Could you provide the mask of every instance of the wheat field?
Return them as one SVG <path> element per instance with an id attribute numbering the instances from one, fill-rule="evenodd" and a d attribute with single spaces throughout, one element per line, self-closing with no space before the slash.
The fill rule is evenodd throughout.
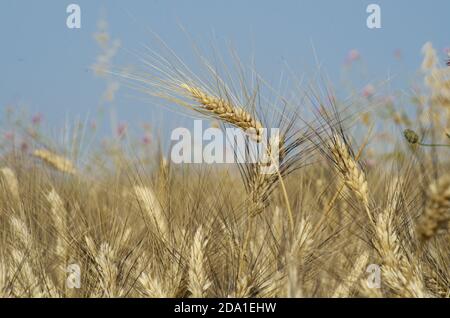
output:
<path id="1" fill-rule="evenodd" d="M 450 291 L 450 169 L 450 103 L 449 68 L 440 64 L 431 43 L 424 45 L 422 71 L 425 90 L 412 97 L 418 115 L 405 114 L 393 108 L 381 119 L 397 132 L 385 137 L 382 125 L 375 125 L 373 105 L 381 103 L 378 99 L 366 100 L 363 108 L 340 101 L 327 82 L 306 88 L 302 97 L 272 92 L 275 102 L 263 95 L 264 82 L 255 75 L 256 81 L 246 80 L 242 65 L 238 62 L 238 77 L 228 76 L 228 67 L 222 73 L 205 61 L 204 68 L 210 77 L 203 78 L 172 55 L 147 54 L 145 66 L 139 73 L 110 68 L 106 72 L 166 105 L 188 112 L 222 128 L 253 129 L 256 142 L 262 141 L 260 130 L 267 127 L 281 128 L 281 141 L 276 154 L 280 161 L 276 173 L 262 175 L 260 163 L 178 165 L 170 161 L 170 149 L 154 144 L 143 158 L 134 143 L 112 143 L 91 148 L 83 160 L 79 160 L 80 144 L 76 135 L 62 147 L 56 147 L 49 136 L 33 133 L 32 128 L 17 124 L 17 131 L 27 135 L 29 143 L 20 145 L 2 143 L 0 165 L 0 297 L 367 297 L 450 297 Z M 389 150 L 376 148 L 379 144 L 390 145 Z"/>

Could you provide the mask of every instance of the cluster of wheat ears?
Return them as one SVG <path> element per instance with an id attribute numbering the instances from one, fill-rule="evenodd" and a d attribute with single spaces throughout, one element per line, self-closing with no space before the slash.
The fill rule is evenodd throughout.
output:
<path id="1" fill-rule="evenodd" d="M 275 103 L 259 93 L 261 81 L 256 75 L 246 82 L 243 72 L 234 81 L 227 71 L 221 74 L 208 63 L 204 64 L 211 77 L 210 82 L 195 75 L 177 58 L 170 60 L 149 52 L 146 56 L 147 70 L 141 74 L 115 72 L 144 92 L 182 106 L 220 124 L 253 131 L 256 142 L 263 142 L 261 129 L 275 127 L 282 130 L 277 154 L 267 149 L 270 157 L 277 156 L 280 162 L 274 174 L 261 174 L 262 163 L 207 166 L 173 165 L 162 150 L 155 152 L 151 165 L 137 164 L 121 157 L 120 164 L 110 167 L 103 161 L 91 163 L 90 171 L 49 149 L 36 149 L 31 156 L 15 152 L 5 153 L 1 158 L 0 183 L 0 296 L 5 297 L 450 297 L 450 237 L 448 232 L 450 217 L 450 177 L 447 148 L 439 149 L 441 156 L 420 146 L 418 139 L 399 137 L 397 148 L 405 155 L 368 166 L 365 160 L 365 150 L 370 138 L 363 139 L 358 147 L 350 134 L 353 115 L 339 108 L 332 92 L 307 94 L 307 99 L 285 98 L 275 93 Z M 307 103 L 313 106 L 308 120 L 301 111 Z M 436 93 L 432 97 L 434 105 L 441 102 Z"/>

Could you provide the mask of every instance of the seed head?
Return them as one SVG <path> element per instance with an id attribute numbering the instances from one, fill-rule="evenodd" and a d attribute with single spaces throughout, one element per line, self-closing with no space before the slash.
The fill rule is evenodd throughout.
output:
<path id="1" fill-rule="evenodd" d="M 419 137 L 415 131 L 409 129 L 405 129 L 403 133 L 407 141 L 411 144 L 417 144 L 419 141 Z"/>

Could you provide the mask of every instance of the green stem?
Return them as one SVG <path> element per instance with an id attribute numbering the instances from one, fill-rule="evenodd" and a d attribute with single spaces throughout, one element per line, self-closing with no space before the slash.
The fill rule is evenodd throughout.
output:
<path id="1" fill-rule="evenodd" d="M 450 144 L 429 144 L 419 143 L 421 142 L 417 143 L 422 146 L 433 147 L 450 147 Z"/>

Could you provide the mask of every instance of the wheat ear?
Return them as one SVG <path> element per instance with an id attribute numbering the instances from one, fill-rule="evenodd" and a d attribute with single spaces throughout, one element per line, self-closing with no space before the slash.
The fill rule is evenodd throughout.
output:
<path id="1" fill-rule="evenodd" d="M 337 168 L 340 173 L 345 184 L 360 200 L 363 204 L 370 221 L 374 223 L 372 215 L 369 208 L 369 195 L 368 184 L 364 173 L 350 153 L 346 145 L 338 135 L 334 135 L 330 144 L 331 152 L 334 159 L 334 162 Z"/>
<path id="2" fill-rule="evenodd" d="M 20 274 L 23 285 L 19 287 L 24 289 L 21 292 L 28 293 L 33 297 L 41 297 L 44 295 L 39 283 L 39 279 L 35 274 L 33 270 L 33 265 L 29 258 L 33 251 L 33 239 L 26 224 L 21 219 L 16 216 L 12 216 L 10 220 L 11 227 L 16 243 L 12 248 L 11 253 L 14 265 L 21 269 Z"/>
<path id="3" fill-rule="evenodd" d="M 168 239 L 169 235 L 169 228 L 160 203 L 157 199 L 156 196 L 151 188 L 143 186 L 134 186 L 134 192 L 136 197 L 141 203 L 148 217 L 156 228 L 159 233 L 164 239 Z"/>
<path id="4" fill-rule="evenodd" d="M 287 271 L 286 292 L 288 298 L 296 298 L 303 297 L 303 286 L 300 285 L 298 280 L 299 276 L 298 267 L 299 264 L 303 266 L 306 262 L 306 261 L 313 251 L 313 230 L 312 225 L 309 220 L 302 218 L 296 228 L 297 229 L 291 233 L 295 234 L 287 251 L 285 255 Z"/>
<path id="5" fill-rule="evenodd" d="M 16 175 L 13 170 L 7 167 L 3 167 L 5 168 L 0 169 L 2 175 L 7 187 L 9 190 L 14 199 L 18 202 L 20 202 L 20 198 L 18 182 Z"/>
<path id="6" fill-rule="evenodd" d="M 252 204 L 250 208 L 250 214 L 254 216 L 260 213 L 268 204 L 268 200 L 271 188 L 278 179 L 278 175 L 275 173 L 263 173 L 264 168 L 268 168 L 275 162 L 275 158 L 280 164 L 284 158 L 284 140 L 277 137 L 279 136 L 273 136 L 268 140 L 267 146 L 263 140 L 263 145 L 266 146 L 265 149 L 263 160 L 254 165 L 249 184 L 249 188 Z M 280 169 L 277 166 L 276 169 Z"/>
<path id="7" fill-rule="evenodd" d="M 193 98 L 202 105 L 202 110 L 206 111 L 221 120 L 234 126 L 238 127 L 254 136 L 256 141 L 260 143 L 261 139 L 263 126 L 259 121 L 241 107 L 238 107 L 227 101 L 221 98 L 210 95 L 207 93 L 196 87 L 184 83 L 179 86 L 189 93 L 191 98 Z"/>
<path id="8" fill-rule="evenodd" d="M 422 272 L 418 265 L 412 263 L 402 249 L 401 243 L 395 231 L 392 217 L 394 211 L 389 208 L 378 214 L 375 233 L 376 238 L 374 243 L 382 258 L 382 271 L 385 283 L 395 292 L 400 296 L 411 297 L 427 297 L 428 295 L 425 289 L 425 285 L 422 276 Z"/>
<path id="9" fill-rule="evenodd" d="M 125 294 L 125 290 L 120 285 L 118 281 L 119 275 L 119 271 L 117 257 L 117 252 L 108 242 L 103 242 L 97 250 L 95 243 L 90 236 L 85 236 L 85 240 L 87 248 L 94 260 L 99 274 L 99 284 L 101 296 L 112 298 L 121 297 Z"/>
<path id="10" fill-rule="evenodd" d="M 155 298 L 166 298 L 171 296 L 166 292 L 164 288 L 164 284 L 154 275 L 152 275 L 147 271 L 143 271 L 139 277 L 139 281 L 141 284 L 144 291 L 143 294 L 148 297 Z"/>
<path id="11" fill-rule="evenodd" d="M 417 225 L 417 231 L 422 241 L 425 241 L 431 238 L 437 234 L 439 230 L 448 229 L 450 220 L 450 175 L 445 175 L 429 186 L 426 205 L 423 213 L 419 219 Z"/>
<path id="12" fill-rule="evenodd" d="M 140 270 L 140 274 L 138 280 L 140 284 L 142 289 L 141 294 L 146 297 L 155 298 L 168 298 L 171 296 L 167 290 L 167 280 L 159 279 L 152 267 L 148 264 L 149 260 L 152 262 L 152 260 L 144 250 L 141 256 L 138 260 L 138 267 Z"/>
<path id="13" fill-rule="evenodd" d="M 76 170 L 72 162 L 68 159 L 44 149 L 38 149 L 33 152 L 33 156 L 34 156 L 42 160 L 57 170 L 64 173 L 71 174 L 76 174 Z"/>
<path id="14" fill-rule="evenodd" d="M 3 298 L 10 296 L 10 292 L 8 290 L 8 282 L 9 278 L 8 267 L 6 263 L 5 258 L 2 252 L 0 252 L 0 297 Z"/>
<path id="15" fill-rule="evenodd" d="M 355 263 L 346 279 L 337 287 L 333 294 L 332 298 L 340 298 L 349 297 L 351 294 L 351 290 L 353 286 L 357 283 L 359 278 L 364 271 L 368 261 L 369 257 L 369 252 L 364 252 L 356 259 Z"/>
<path id="16" fill-rule="evenodd" d="M 49 202 L 51 207 L 50 209 L 51 213 L 57 232 L 56 253 L 65 263 L 67 256 L 67 252 L 68 248 L 67 239 L 69 235 L 67 227 L 67 212 L 65 208 L 62 200 L 58 193 L 53 189 L 46 196 L 47 201 Z"/>
<path id="17" fill-rule="evenodd" d="M 67 264 L 69 255 L 68 256 L 69 244 L 69 237 L 70 237 L 67 225 L 67 218 L 68 214 L 63 202 L 61 198 L 57 192 L 53 188 L 46 196 L 47 201 L 50 203 L 50 210 L 56 231 L 56 240 L 55 253 L 58 259 L 60 265 L 58 269 L 58 276 L 59 280 L 63 285 L 63 290 L 66 287 L 65 282 L 65 278 L 67 274 L 66 269 Z"/>
<path id="18" fill-rule="evenodd" d="M 207 290 L 211 284 L 207 275 L 205 267 L 205 255 L 207 242 L 208 242 L 203 233 L 202 227 L 199 227 L 196 232 L 194 236 L 193 242 L 191 248 L 191 252 L 189 262 L 189 279 L 188 290 L 192 293 L 192 297 L 197 298 L 205 297 Z"/>

